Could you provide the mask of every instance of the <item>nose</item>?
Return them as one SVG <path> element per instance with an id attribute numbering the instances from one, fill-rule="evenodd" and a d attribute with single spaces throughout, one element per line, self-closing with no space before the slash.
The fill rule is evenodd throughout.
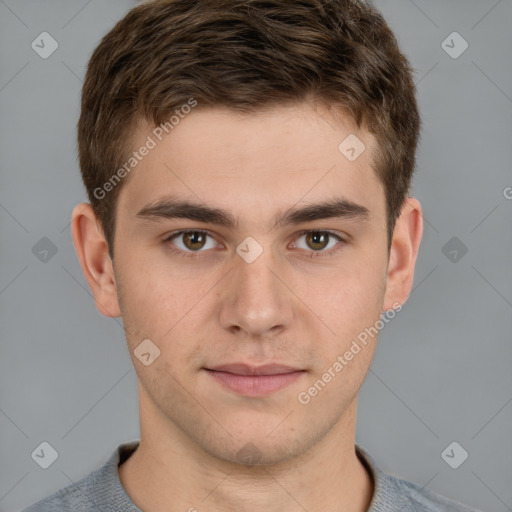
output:
<path id="1" fill-rule="evenodd" d="M 287 280 L 275 263 L 270 250 L 266 250 L 254 261 L 249 263 L 235 254 L 235 266 L 228 276 L 220 311 L 220 321 L 223 328 L 228 330 L 232 333 L 253 337 L 263 337 L 267 335 L 274 335 L 288 327 L 291 323 L 293 316 L 293 295 L 283 283 Z"/>

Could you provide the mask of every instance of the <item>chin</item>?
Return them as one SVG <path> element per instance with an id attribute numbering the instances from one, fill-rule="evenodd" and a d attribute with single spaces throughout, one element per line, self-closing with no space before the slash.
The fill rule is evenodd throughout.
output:
<path id="1" fill-rule="evenodd" d="M 281 464 L 285 464 L 304 455 L 314 443 L 311 439 L 307 439 L 299 435 L 300 439 L 293 438 L 287 433 L 278 437 L 277 435 L 270 437 L 265 433 L 258 435 L 254 434 L 250 435 L 233 437 L 225 439 L 224 442 L 215 441 L 211 444 L 203 445 L 203 449 L 213 457 L 227 462 L 249 467 L 273 466 Z"/>

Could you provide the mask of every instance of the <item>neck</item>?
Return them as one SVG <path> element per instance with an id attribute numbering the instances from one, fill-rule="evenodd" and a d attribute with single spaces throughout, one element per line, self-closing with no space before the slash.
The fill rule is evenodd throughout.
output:
<path id="1" fill-rule="evenodd" d="M 142 510 L 174 512 L 209 510 L 215 512 L 247 512 L 262 509 L 270 512 L 277 511 L 283 512 L 305 510 L 309 512 L 324 511 L 367 512 L 373 495 L 374 485 L 371 477 L 357 456 L 355 450 L 355 424 L 357 405 L 357 398 L 346 411 L 344 415 L 328 434 L 306 452 L 278 464 L 249 466 L 237 464 L 214 457 L 199 447 L 181 430 L 164 418 L 149 405 L 141 406 L 141 433 L 139 446 L 133 455 L 118 468 L 121 482 L 133 502 Z"/>

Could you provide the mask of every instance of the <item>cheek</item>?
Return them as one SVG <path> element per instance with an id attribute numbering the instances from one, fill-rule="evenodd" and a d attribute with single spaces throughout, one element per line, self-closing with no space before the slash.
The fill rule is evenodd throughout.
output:
<path id="1" fill-rule="evenodd" d="M 343 267 L 332 268 L 328 276 L 312 283 L 305 282 L 303 292 L 308 299 L 307 304 L 318 316 L 318 317 L 337 334 L 330 333 L 335 339 L 334 343 L 340 343 L 340 339 L 347 342 L 368 326 L 373 325 L 380 315 L 382 308 L 385 290 L 385 267 L 382 263 L 378 264 L 360 258 L 359 261 Z"/>
<path id="2" fill-rule="evenodd" d="M 133 260 L 127 260 L 118 263 L 120 268 L 118 272 L 118 288 L 124 324 L 136 329 L 145 336 L 153 335 L 155 339 L 162 334 L 162 331 L 166 326 L 168 330 L 179 318 L 184 299 L 180 284 L 172 274 L 164 272 L 150 263 L 144 263 L 135 257 Z"/>
<path id="3" fill-rule="evenodd" d="M 131 344 L 137 344 L 146 337 L 166 345 L 173 339 L 173 347 L 177 350 L 184 331 L 190 333 L 194 328 L 190 323 L 195 316 L 194 322 L 212 320 L 204 317 L 215 313 L 222 287 L 226 285 L 221 279 L 223 272 L 218 272 L 198 264 L 173 264 L 172 260 L 161 255 L 149 259 L 133 251 L 128 259 L 119 262 L 119 288 L 123 291 L 121 304 L 124 324 L 131 335 Z M 323 352 L 328 354 L 340 350 L 362 331 L 378 319 L 381 309 L 385 284 L 385 270 L 383 261 L 377 261 L 374 254 L 369 251 L 355 250 L 339 263 L 315 272 L 297 268 L 288 274 L 291 287 L 301 300 L 296 305 L 310 320 L 307 328 L 317 332 L 324 345 Z M 293 297 L 288 297 L 291 302 L 298 301 Z"/>
<path id="4" fill-rule="evenodd" d="M 330 329 L 323 329 L 324 335 L 317 337 L 315 341 L 320 358 L 312 373 L 311 378 L 298 397 L 299 404 L 310 404 L 321 416 L 330 403 L 334 413 L 341 413 L 355 397 L 363 382 L 374 355 L 378 333 L 375 329 L 380 317 L 384 294 L 385 281 L 382 277 L 382 271 L 370 272 L 366 269 L 355 270 L 345 275 L 339 275 L 330 282 L 329 290 L 314 299 L 322 320 Z"/>
<path id="5" fill-rule="evenodd" d="M 125 262 L 120 272 L 118 289 L 120 293 L 123 320 L 129 345 L 133 348 L 147 337 L 163 350 L 172 345 L 173 354 L 177 356 L 182 350 L 180 344 L 185 344 L 188 335 L 194 328 L 190 323 L 200 321 L 195 316 L 203 312 L 215 295 L 211 292 L 218 278 L 210 273 L 198 272 L 183 272 L 183 267 L 172 266 L 169 262 L 161 263 L 154 260 L 150 263 L 142 264 L 140 259 L 136 258 Z"/>

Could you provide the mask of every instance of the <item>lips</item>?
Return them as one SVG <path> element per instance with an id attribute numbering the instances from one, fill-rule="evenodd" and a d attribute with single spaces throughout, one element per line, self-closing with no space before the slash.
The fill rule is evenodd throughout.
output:
<path id="1" fill-rule="evenodd" d="M 205 368 L 208 374 L 225 389 L 228 389 L 240 395 L 252 397 L 259 397 L 268 395 L 282 389 L 303 376 L 307 371 L 284 365 L 276 364 L 270 364 L 259 366 L 253 366 L 241 363 L 236 363 L 217 366 L 213 368 Z"/>
<path id="2" fill-rule="evenodd" d="M 241 363 L 237 363 L 233 364 L 227 364 L 209 368 L 214 371 L 220 371 L 240 375 L 271 375 L 286 374 L 298 371 L 300 371 L 300 369 L 278 364 L 269 364 L 256 367 Z"/>

